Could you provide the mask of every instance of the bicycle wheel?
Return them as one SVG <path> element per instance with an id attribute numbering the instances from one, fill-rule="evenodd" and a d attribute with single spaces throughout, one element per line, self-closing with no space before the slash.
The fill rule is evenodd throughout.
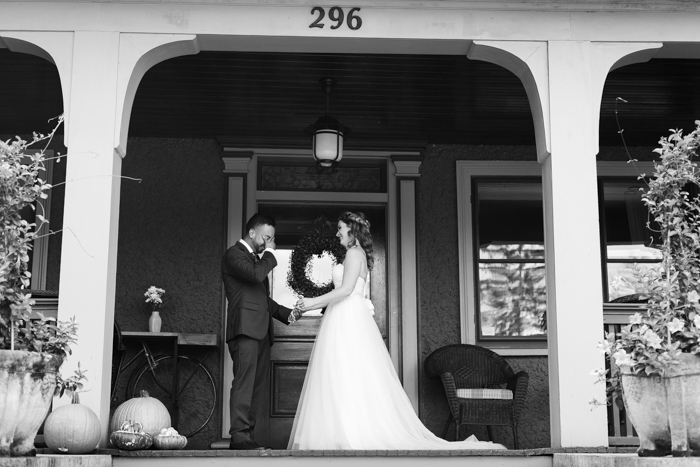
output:
<path id="1" fill-rule="evenodd" d="M 174 426 L 180 434 L 190 437 L 201 431 L 211 419 L 215 410 L 216 402 L 216 388 L 214 380 L 206 367 L 196 360 L 187 356 L 178 356 L 178 369 L 179 373 L 178 382 L 177 407 L 173 407 L 174 397 L 172 389 L 173 376 L 174 372 L 172 356 L 166 355 L 155 358 L 156 365 L 152 370 L 147 363 L 136 370 L 132 376 L 128 392 L 133 397 L 139 396 L 141 390 L 146 390 L 150 396 L 156 398 L 165 404 L 169 411 L 173 420 L 177 419 L 177 426 Z"/>

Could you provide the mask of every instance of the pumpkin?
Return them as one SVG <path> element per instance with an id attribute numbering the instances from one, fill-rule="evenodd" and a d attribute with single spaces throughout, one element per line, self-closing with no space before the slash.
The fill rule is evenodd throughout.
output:
<path id="1" fill-rule="evenodd" d="M 158 449 L 166 450 L 183 449 L 187 443 L 187 438 L 179 434 L 173 427 L 162 429 L 160 433 L 154 438 L 154 446 Z"/>
<path id="2" fill-rule="evenodd" d="M 101 429 L 100 422 L 96 414 L 89 408 L 79 403 L 78 393 L 73 393 L 71 404 L 59 407 L 51 412 L 45 421 L 44 430 L 45 442 L 52 451 L 58 453 L 81 454 L 89 453 L 95 449 L 100 439 Z"/>
<path id="3" fill-rule="evenodd" d="M 155 398 L 151 398 L 146 391 L 141 391 L 141 396 L 130 399 L 121 404 L 114 412 L 110 425 L 110 432 L 118 431 L 125 421 L 130 420 L 138 422 L 142 425 L 142 430 L 154 437 L 159 434 L 160 430 L 171 426 L 171 418 L 167 409 L 163 403 Z"/>
<path id="4" fill-rule="evenodd" d="M 142 425 L 138 422 L 130 420 L 126 420 L 121 424 L 120 429 L 111 433 L 110 438 L 110 442 L 115 446 L 123 450 L 134 450 L 145 449 L 151 446 L 153 439 L 148 433 L 143 432 Z"/>

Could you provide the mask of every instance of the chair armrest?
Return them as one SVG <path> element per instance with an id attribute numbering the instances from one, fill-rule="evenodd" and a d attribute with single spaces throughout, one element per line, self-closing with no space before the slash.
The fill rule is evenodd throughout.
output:
<path id="1" fill-rule="evenodd" d="M 457 390 L 453 375 L 448 372 L 445 372 L 440 375 L 445 391 L 450 409 L 452 415 L 455 419 L 459 417 L 460 410 L 459 409 L 459 402 L 457 397 L 456 388 Z"/>
<path id="2" fill-rule="evenodd" d="M 527 393 L 529 381 L 529 377 L 528 373 L 524 371 L 520 371 L 513 376 L 507 383 L 506 388 L 513 392 L 513 408 L 514 406 L 513 415 L 514 421 L 518 421 L 519 414 L 524 404 Z"/>

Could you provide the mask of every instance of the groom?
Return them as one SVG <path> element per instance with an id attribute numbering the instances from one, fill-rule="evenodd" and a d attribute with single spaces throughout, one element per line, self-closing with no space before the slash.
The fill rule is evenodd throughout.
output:
<path id="1" fill-rule="evenodd" d="M 253 437 L 256 419 L 263 403 L 270 361 L 270 348 L 274 341 L 273 317 L 286 324 L 294 323 L 302 313 L 297 310 L 292 310 L 276 303 L 269 295 L 268 273 L 278 264 L 274 255 L 275 246 L 275 219 L 257 213 L 247 222 L 245 237 L 230 247 L 223 258 L 222 275 L 228 302 L 226 340 L 233 363 L 233 380 L 230 395 L 231 442 L 230 449 L 243 450 L 266 449 L 255 442 Z"/>

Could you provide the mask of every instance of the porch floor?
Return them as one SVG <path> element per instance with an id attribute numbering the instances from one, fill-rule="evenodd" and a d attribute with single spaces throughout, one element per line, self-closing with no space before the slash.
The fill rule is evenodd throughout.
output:
<path id="1" fill-rule="evenodd" d="M 471 467 L 700 467 L 700 457 L 687 458 L 640 458 L 634 453 L 635 447 L 601 447 L 597 448 L 551 448 L 499 451 L 489 450 L 451 451 L 292 451 L 282 450 L 258 451 L 202 450 L 161 451 L 154 450 L 138 451 L 122 451 L 111 449 L 101 449 L 89 455 L 71 455 L 49 454 L 44 450 L 35 458 L 0 458 L 0 467 L 203 467 L 229 467 L 233 464 L 244 466 L 265 467 L 304 467 L 308 466 L 365 467 L 381 462 L 383 467 L 407 467 L 420 466 L 441 467 L 464 466 L 466 462 Z"/>
<path id="2" fill-rule="evenodd" d="M 518 457 L 551 456 L 555 454 L 573 453 L 580 454 L 624 454 L 635 453 L 637 448 L 632 446 L 612 446 L 606 447 L 542 448 L 513 450 L 306 450 L 302 451 L 280 450 L 254 451 L 239 451 L 224 449 L 198 450 L 150 450 L 126 451 L 115 449 L 99 449 L 97 453 L 120 457 L 158 458 L 163 457 L 171 458 L 184 457 L 244 457 L 248 458 L 265 457 L 384 457 Z"/>

